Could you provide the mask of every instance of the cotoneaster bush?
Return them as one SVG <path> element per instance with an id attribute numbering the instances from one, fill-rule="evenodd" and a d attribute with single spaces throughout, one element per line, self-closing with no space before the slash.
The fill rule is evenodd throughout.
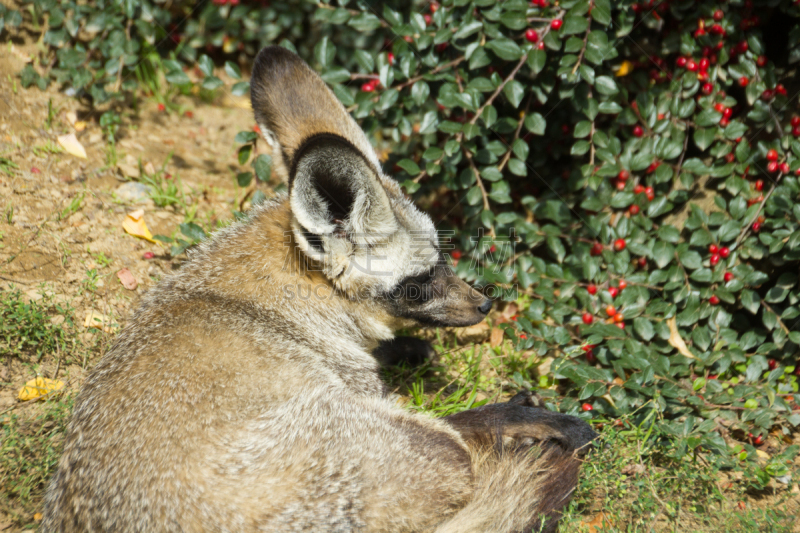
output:
<path id="1" fill-rule="evenodd" d="M 23 17 L 5 12 L 6 26 L 48 26 L 42 41 L 51 47 L 21 73 L 23 84 L 56 82 L 97 101 L 126 98 L 139 89 L 144 69 L 161 68 L 172 93 L 221 89 L 215 65 L 235 79 L 261 46 L 279 42 L 304 56 L 374 139 L 387 169 L 451 233 L 451 259 L 466 280 L 502 288 L 502 298 L 526 302 L 516 320 L 505 324 L 519 352 L 554 356 L 550 372 L 538 381 L 543 388 L 559 386 L 561 410 L 595 418 L 635 413 L 634 420 L 655 420 L 661 432 L 675 436 L 669 451 L 675 458 L 702 447 L 724 461 L 752 457 L 769 432 L 789 434 L 800 422 L 798 383 L 800 348 L 800 118 L 795 64 L 800 55 L 800 7 L 790 1 L 652 1 L 643 3 L 578 0 L 401 2 L 320 4 L 305 2 L 110 2 L 86 3 L 35 0 L 22 9 Z M 270 159 L 252 156 L 257 134 L 251 130 L 238 135 L 240 164 L 252 164 L 257 178 L 269 178 Z M 741 441 L 733 457 L 719 429 Z M 772 476 L 786 471 L 782 458 L 763 470 Z M 245 95 L 248 83 L 239 80 L 230 90 Z M 536 379 L 520 373 L 513 376 L 519 386 Z M 240 185 L 252 183 L 253 171 L 238 175 Z"/>

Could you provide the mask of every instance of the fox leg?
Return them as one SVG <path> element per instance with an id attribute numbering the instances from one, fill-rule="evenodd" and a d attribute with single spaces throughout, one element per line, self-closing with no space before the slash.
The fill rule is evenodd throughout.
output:
<path id="1" fill-rule="evenodd" d="M 597 436 L 587 423 L 578 418 L 548 411 L 537 396 L 528 391 L 517 395 L 507 403 L 487 405 L 443 418 L 459 431 L 470 447 L 475 478 L 475 491 L 471 500 L 460 512 L 436 529 L 436 533 L 493 531 L 514 532 L 520 531 L 552 532 L 556 531 L 562 508 L 569 500 L 577 484 L 580 461 L 577 456 L 585 453 L 591 440 Z M 539 445 L 539 454 L 533 453 L 531 446 Z"/>

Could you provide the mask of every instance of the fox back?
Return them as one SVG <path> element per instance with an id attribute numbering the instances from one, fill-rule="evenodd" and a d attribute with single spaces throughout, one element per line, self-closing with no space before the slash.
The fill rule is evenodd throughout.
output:
<path id="1" fill-rule="evenodd" d="M 394 406 L 380 378 L 377 352 L 398 342 L 393 331 L 410 325 L 463 326 L 480 322 L 490 310 L 492 302 L 454 275 L 443 259 L 433 222 L 407 199 L 394 180 L 384 175 L 368 140 L 322 80 L 295 55 L 280 47 L 268 47 L 256 58 L 251 85 L 253 106 L 262 133 L 288 171 L 289 192 L 252 209 L 246 221 L 237 222 L 201 244 L 184 266 L 149 292 L 116 341 L 88 377 L 76 401 L 58 468 L 46 494 L 42 531 L 520 531 L 548 516 L 548 529 L 575 485 L 578 463 L 572 454 L 594 437 L 583 421 L 517 402 L 477 409 L 442 419 L 414 415 Z M 529 451 L 535 443 L 543 444 L 540 456 Z"/>

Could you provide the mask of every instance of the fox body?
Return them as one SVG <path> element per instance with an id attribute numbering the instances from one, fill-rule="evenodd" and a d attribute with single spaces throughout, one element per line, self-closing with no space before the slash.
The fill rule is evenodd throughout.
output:
<path id="1" fill-rule="evenodd" d="M 282 48 L 268 47 L 257 56 L 252 79 L 253 106 L 263 134 L 289 175 L 289 193 L 255 207 L 247 219 L 218 232 L 194 253 L 188 263 L 149 292 L 117 340 L 89 375 L 78 397 L 58 468 L 46 494 L 42 531 L 176 531 L 317 531 L 412 532 L 523 531 L 544 521 L 544 530 L 554 530 L 556 517 L 577 482 L 578 461 L 573 454 L 595 436 L 582 420 L 539 408 L 531 395 L 519 395 L 509 403 L 489 405 L 440 419 L 411 414 L 395 406 L 379 376 L 380 362 L 426 350 L 420 341 L 395 339 L 394 330 L 411 324 L 462 326 L 482 321 L 492 303 L 454 275 L 443 261 L 432 222 L 407 199 L 392 179 L 385 176 L 365 136 L 323 82 L 298 57 Z"/>

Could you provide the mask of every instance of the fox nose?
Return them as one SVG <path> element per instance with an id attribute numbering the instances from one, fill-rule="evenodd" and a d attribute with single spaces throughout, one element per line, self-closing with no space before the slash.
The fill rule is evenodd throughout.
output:
<path id="1" fill-rule="evenodd" d="M 485 315 L 488 314 L 492 307 L 493 303 L 492 301 L 487 299 L 486 301 L 477 308 L 479 312 Z"/>

